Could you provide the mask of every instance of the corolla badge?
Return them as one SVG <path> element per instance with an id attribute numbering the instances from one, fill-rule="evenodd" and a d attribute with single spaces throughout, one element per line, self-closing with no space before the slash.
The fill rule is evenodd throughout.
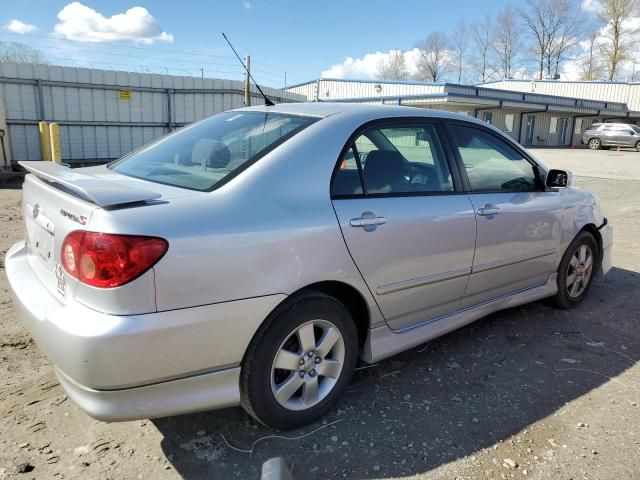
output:
<path id="1" fill-rule="evenodd" d="M 64 217 L 65 217 L 81 225 L 85 225 L 86 223 L 86 217 L 81 215 L 76 215 L 64 209 L 61 209 L 59 213 Z"/>
<path id="2" fill-rule="evenodd" d="M 32 211 L 32 218 L 35 219 L 37 218 L 40 212 L 40 208 L 39 204 L 36 203 Z"/>

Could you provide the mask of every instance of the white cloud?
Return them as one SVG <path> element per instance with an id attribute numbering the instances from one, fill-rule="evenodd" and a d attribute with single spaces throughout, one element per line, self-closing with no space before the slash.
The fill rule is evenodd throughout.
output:
<path id="1" fill-rule="evenodd" d="M 602 0 L 582 0 L 581 5 L 582 10 L 593 13 L 598 14 L 602 12 L 603 10 L 603 5 L 601 1 Z"/>
<path id="2" fill-rule="evenodd" d="M 37 26 L 23 22 L 17 19 L 13 19 L 3 27 L 5 29 L 14 33 L 22 34 L 26 34 L 37 30 Z"/>
<path id="3" fill-rule="evenodd" d="M 325 78 L 341 78 L 364 79 L 374 79 L 377 75 L 381 60 L 386 60 L 389 56 L 391 52 L 382 52 L 378 51 L 374 53 L 367 53 L 361 58 L 346 57 L 342 63 L 334 64 L 326 70 L 322 71 L 321 76 Z M 419 55 L 418 48 L 413 48 L 415 49 L 403 52 L 406 66 L 410 74 L 416 73 L 416 66 Z"/>
<path id="4" fill-rule="evenodd" d="M 129 9 L 124 13 L 117 14 L 107 18 L 97 11 L 78 2 L 74 2 L 65 6 L 58 14 L 59 23 L 54 26 L 54 35 L 59 37 L 77 41 L 94 43 L 111 42 L 133 42 L 145 44 L 151 44 L 157 41 L 173 42 L 174 38 L 171 34 L 164 32 L 155 19 L 146 8 L 136 6 Z"/>
<path id="5" fill-rule="evenodd" d="M 252 8 L 252 3 L 249 1 L 245 0 L 244 2 L 243 0 L 243 8 L 246 10 L 248 10 Z"/>

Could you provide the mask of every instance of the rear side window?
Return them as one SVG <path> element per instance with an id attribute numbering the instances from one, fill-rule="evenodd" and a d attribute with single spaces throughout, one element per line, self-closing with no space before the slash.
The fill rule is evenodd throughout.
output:
<path id="1" fill-rule="evenodd" d="M 332 194 L 336 196 L 359 195 L 363 193 L 370 194 L 422 193 L 449 192 L 454 190 L 449 168 L 433 124 L 395 124 L 388 126 L 376 127 L 365 130 L 346 151 L 334 178 Z"/>
<path id="2" fill-rule="evenodd" d="M 536 179 L 532 164 L 527 161 L 520 153 L 506 142 L 486 131 L 476 128 L 455 124 L 449 126 L 463 163 L 470 183 L 471 190 L 475 192 L 502 191 L 528 191 L 536 189 Z"/>
<path id="3" fill-rule="evenodd" d="M 153 182 L 202 191 L 211 191 L 318 119 L 314 118 L 266 112 L 226 112 L 198 122 L 159 139 L 110 165 L 112 169 L 119 173 Z"/>

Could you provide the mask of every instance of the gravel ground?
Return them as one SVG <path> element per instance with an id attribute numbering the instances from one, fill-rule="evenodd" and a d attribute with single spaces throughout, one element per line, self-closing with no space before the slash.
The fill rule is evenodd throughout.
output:
<path id="1" fill-rule="evenodd" d="M 559 311 L 541 302 L 495 314 L 437 340 L 373 366 L 357 370 L 344 400 L 321 422 L 295 432 L 275 432 L 258 425 L 238 408 L 164 419 L 108 424 L 89 419 L 68 400 L 53 374 L 52 367 L 18 321 L 7 291 L 5 275 L 0 273 L 0 478 L 167 479 L 259 478 L 261 463 L 273 456 L 285 456 L 297 479 L 336 478 L 397 478 L 474 479 L 495 478 L 628 479 L 640 476 L 640 270 L 640 153 L 536 150 L 535 154 L 549 165 L 574 170 L 576 184 L 598 193 L 616 233 L 614 267 L 607 277 L 596 282 L 587 300 L 574 311 Z M 18 189 L 0 189 L 0 269 L 6 249 L 22 236 Z"/>

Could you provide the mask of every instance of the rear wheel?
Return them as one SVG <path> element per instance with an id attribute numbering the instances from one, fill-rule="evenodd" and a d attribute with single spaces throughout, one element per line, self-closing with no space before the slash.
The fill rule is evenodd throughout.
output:
<path id="1" fill-rule="evenodd" d="M 593 236 L 589 232 L 583 231 L 576 237 L 567 249 L 563 257 L 558 270 L 558 291 L 555 297 L 555 303 L 562 308 L 568 309 L 577 306 L 585 297 L 592 283 L 595 272 L 596 263 L 598 256 L 597 244 Z"/>
<path id="2" fill-rule="evenodd" d="M 601 148 L 601 143 L 600 139 L 596 138 L 591 138 L 588 143 L 589 148 L 593 150 L 597 150 Z"/>
<path id="3" fill-rule="evenodd" d="M 640 152 L 640 141 L 638 141 L 635 145 L 636 150 L 639 152 Z"/>
<path id="4" fill-rule="evenodd" d="M 246 353 L 241 372 L 241 403 L 247 412 L 263 424 L 280 429 L 298 428 L 314 421 L 326 414 L 341 395 L 350 379 L 356 363 L 358 348 L 357 331 L 351 315 L 344 305 L 334 298 L 320 292 L 310 291 L 295 297 L 274 311 L 259 330 Z"/>

